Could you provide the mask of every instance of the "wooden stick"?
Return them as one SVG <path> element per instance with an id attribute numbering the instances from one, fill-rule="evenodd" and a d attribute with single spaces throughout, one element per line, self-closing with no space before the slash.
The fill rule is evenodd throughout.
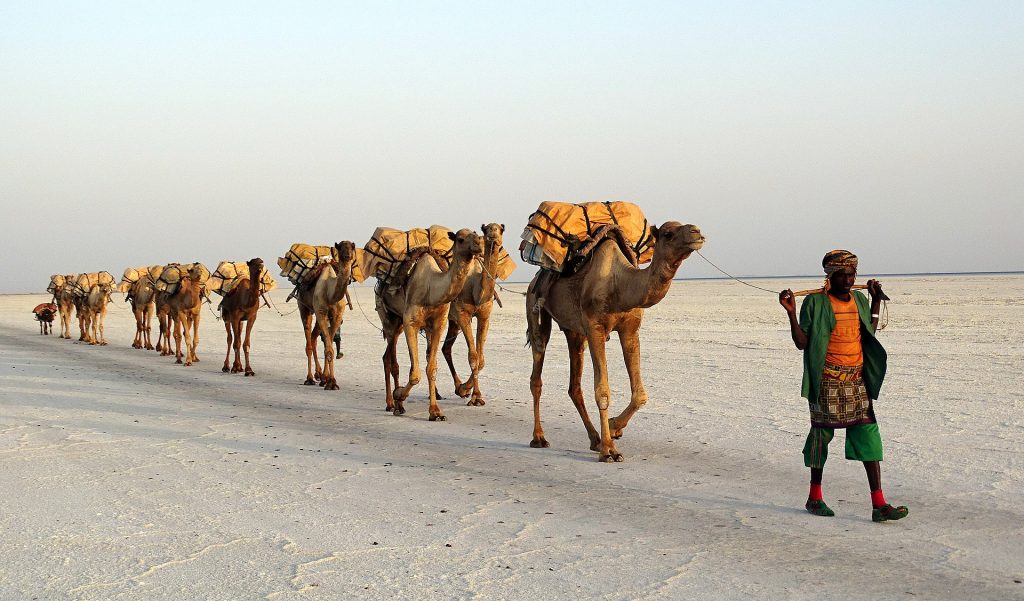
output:
<path id="1" fill-rule="evenodd" d="M 792 293 L 794 297 L 802 296 L 819 293 L 823 293 L 825 291 L 824 288 L 817 288 L 806 290 L 796 291 Z M 851 290 L 864 290 L 869 287 L 866 285 L 855 285 L 851 287 Z"/>
<path id="2" fill-rule="evenodd" d="M 819 288 L 815 289 L 797 291 L 792 293 L 794 297 L 820 293 L 824 292 L 824 288 Z M 851 290 L 864 290 L 868 289 L 868 285 L 855 285 L 851 287 Z M 883 293 L 881 296 L 881 300 L 890 300 L 888 296 Z"/>

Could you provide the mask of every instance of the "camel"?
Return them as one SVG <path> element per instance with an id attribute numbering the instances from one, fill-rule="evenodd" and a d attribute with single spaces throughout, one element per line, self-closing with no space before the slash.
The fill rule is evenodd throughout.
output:
<path id="1" fill-rule="evenodd" d="M 245 262 L 249 268 L 249 278 L 241 281 L 226 295 L 220 305 L 222 319 L 227 333 L 227 350 L 222 371 L 226 373 L 243 373 L 247 377 L 256 375 L 251 367 L 249 354 L 251 334 L 261 303 L 261 278 L 263 270 L 263 261 L 258 257 Z M 244 349 L 245 362 L 244 371 L 240 361 L 240 347 Z M 246 322 L 245 340 L 243 344 L 241 333 L 242 321 Z M 228 365 L 233 346 L 235 357 L 232 366 Z"/>
<path id="2" fill-rule="evenodd" d="M 71 327 L 70 327 L 72 312 L 76 305 L 74 297 L 68 284 L 77 278 L 77 274 L 69 274 L 62 276 L 59 275 L 53 276 L 54 286 L 53 294 L 54 302 L 57 304 L 61 323 L 61 332 L 60 337 L 66 339 L 71 339 Z"/>
<path id="3" fill-rule="evenodd" d="M 90 288 L 87 295 L 81 298 L 81 305 L 78 312 L 83 316 L 83 326 L 85 337 L 84 341 L 92 345 L 106 346 L 109 342 L 105 339 L 104 328 L 105 318 L 110 300 L 109 297 L 115 286 L 111 278 L 111 282 L 96 284 Z"/>
<path id="4" fill-rule="evenodd" d="M 436 377 L 437 354 L 452 301 L 458 296 L 470 274 L 473 264 L 483 251 L 482 238 L 468 228 L 448 235 L 454 241 L 452 262 L 446 271 L 442 270 L 434 256 L 425 250 L 406 258 L 408 278 L 395 289 L 378 285 L 375 304 L 383 326 L 382 332 L 387 344 L 383 358 L 386 388 L 386 408 L 396 415 L 405 414 L 404 403 L 411 390 L 421 379 L 418 357 L 417 333 L 424 329 L 428 340 L 426 373 L 429 387 L 429 421 L 444 421 L 446 417 L 437 404 Z M 403 388 L 398 385 L 398 365 L 396 353 L 397 338 L 400 331 L 405 333 L 411 364 L 407 383 Z M 391 384 L 393 378 L 395 387 L 393 394 Z"/>
<path id="5" fill-rule="evenodd" d="M 162 356 L 172 355 L 170 340 L 172 331 L 168 300 L 171 295 L 165 291 L 156 291 L 154 295 L 155 314 L 158 322 L 158 339 L 154 349 Z"/>
<path id="6" fill-rule="evenodd" d="M 183 329 L 186 348 L 184 366 L 190 366 L 199 360 L 195 352 L 197 347 L 202 304 L 202 285 L 200 281 L 202 274 L 202 266 L 198 263 L 192 263 L 187 272 L 187 277 L 182 277 L 177 290 L 166 298 L 167 309 L 173 325 L 176 363 L 182 364 L 181 340 Z"/>
<path id="7" fill-rule="evenodd" d="M 544 435 L 540 420 L 541 374 L 553 319 L 565 334 L 569 348 L 570 370 L 569 395 L 581 417 L 591 442 L 591 450 L 597 451 L 601 462 L 622 461 L 623 457 L 612 440 L 620 438 L 630 419 L 648 400 L 640 375 L 639 332 L 644 309 L 653 306 L 664 298 L 682 261 L 701 248 L 705 240 L 698 227 L 671 221 L 651 230 L 656 243 L 652 263 L 642 270 L 635 266 L 635 256 L 620 235 L 601 240 L 588 258 L 574 274 L 560 277 L 549 271 L 538 272 L 529 285 L 526 305 L 529 341 L 532 348 L 533 368 L 530 380 L 534 406 L 534 431 L 530 447 L 545 448 L 550 446 Z M 610 397 L 605 346 L 613 330 L 618 334 L 631 386 L 631 402 L 620 415 L 608 420 Z M 595 429 L 587 413 L 580 384 L 584 351 L 589 343 L 593 366 L 595 397 L 599 412 L 601 431 Z M 618 232 L 616 226 L 608 226 L 614 235 Z"/>
<path id="8" fill-rule="evenodd" d="M 136 334 L 131 348 L 139 349 L 154 350 L 151 340 L 151 319 L 156 310 L 156 300 L 158 293 L 149 276 L 141 277 L 131 285 L 126 299 L 130 302 L 136 322 Z"/>
<path id="9" fill-rule="evenodd" d="M 492 223 L 480 226 L 484 235 L 484 250 L 481 262 L 475 262 L 468 278 L 460 293 L 452 302 L 448 316 L 449 324 L 442 351 L 453 378 L 456 394 L 463 398 L 473 395 L 466 405 L 483 406 L 485 402 L 480 391 L 478 377 L 484 366 L 484 347 L 489 325 L 489 319 L 495 297 L 495 275 L 503 251 L 501 238 L 505 228 L 503 224 Z M 470 375 L 465 383 L 461 382 L 452 359 L 452 350 L 459 331 L 463 333 L 469 352 Z M 477 321 L 475 341 L 472 329 L 472 321 L 475 316 Z"/>
<path id="10" fill-rule="evenodd" d="M 313 287 L 312 304 L 316 319 L 316 326 L 322 336 L 325 349 L 324 362 L 321 383 L 325 390 L 338 390 L 338 386 L 335 375 L 335 357 L 330 348 L 330 342 L 339 330 L 343 320 L 347 290 L 352 277 L 352 271 L 356 256 L 354 243 L 349 240 L 334 244 L 336 258 L 332 261 L 321 265 Z"/>

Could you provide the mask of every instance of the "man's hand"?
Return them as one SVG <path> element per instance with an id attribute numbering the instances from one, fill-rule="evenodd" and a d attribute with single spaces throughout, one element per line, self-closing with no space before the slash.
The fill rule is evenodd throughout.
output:
<path id="1" fill-rule="evenodd" d="M 786 289 L 779 293 L 779 302 L 786 310 L 790 314 L 795 314 L 796 310 L 796 301 L 791 289 Z"/>
<path id="2" fill-rule="evenodd" d="M 886 296 L 882 291 L 881 284 L 876 280 L 872 279 L 867 281 L 867 288 L 869 292 L 873 299 L 877 298 L 882 299 L 886 298 Z"/>

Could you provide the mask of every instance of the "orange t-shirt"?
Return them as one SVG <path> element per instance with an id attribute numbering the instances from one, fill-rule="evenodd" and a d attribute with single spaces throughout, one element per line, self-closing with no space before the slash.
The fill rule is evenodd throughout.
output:
<path id="1" fill-rule="evenodd" d="M 861 343 L 860 320 L 856 301 L 851 294 L 849 301 L 844 302 L 829 294 L 828 297 L 831 303 L 836 319 L 836 326 L 832 333 L 827 349 L 826 362 L 844 366 L 855 366 L 863 364 L 863 352 Z"/>

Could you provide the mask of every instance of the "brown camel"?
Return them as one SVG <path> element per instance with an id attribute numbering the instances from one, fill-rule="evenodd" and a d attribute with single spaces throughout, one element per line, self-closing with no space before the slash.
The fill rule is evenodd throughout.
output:
<path id="1" fill-rule="evenodd" d="M 104 346 L 108 344 L 104 332 L 104 324 L 111 292 L 115 289 L 115 285 L 111 276 L 109 281 L 96 284 L 90 287 L 87 295 L 82 298 L 79 312 L 84 315 L 83 326 L 85 333 L 85 341 L 92 345 L 99 345 Z"/>
<path id="2" fill-rule="evenodd" d="M 243 373 L 243 368 L 240 359 L 240 347 L 244 349 L 245 361 L 244 376 L 256 376 L 250 365 L 250 346 L 251 334 L 261 303 L 261 279 L 263 271 L 263 262 L 261 258 L 255 258 L 246 262 L 249 269 L 249 277 L 237 283 L 224 298 L 220 306 L 222 319 L 227 333 L 227 350 L 222 372 Z M 245 340 L 242 342 L 241 330 L 243 321 L 246 322 Z M 233 346 L 235 355 L 231 368 L 228 364 Z"/>
<path id="3" fill-rule="evenodd" d="M 426 373 L 429 387 L 429 421 L 446 420 L 437 403 L 436 378 L 436 366 L 441 337 L 444 332 L 451 303 L 461 291 L 476 260 L 483 252 L 482 238 L 469 229 L 463 229 L 448 235 L 454 241 L 452 263 L 444 272 L 432 254 L 425 252 L 408 259 L 411 264 L 406 281 L 396 289 L 378 286 L 376 304 L 387 346 L 383 358 L 386 388 L 386 407 L 396 415 L 404 414 L 404 402 L 411 390 L 421 379 L 418 357 L 417 334 L 424 329 L 428 340 Z M 403 330 L 405 334 L 411 363 L 407 385 L 398 388 L 398 366 L 396 350 L 397 336 Z M 392 392 L 392 378 L 396 389 Z"/>
<path id="4" fill-rule="evenodd" d="M 183 330 L 186 348 L 184 366 L 190 366 L 199 360 L 196 353 L 202 304 L 202 265 L 198 263 L 192 263 L 187 270 L 187 277 L 182 277 L 177 290 L 166 298 L 168 312 L 172 322 L 175 342 L 175 351 L 176 363 L 182 363 L 181 340 Z"/>
<path id="5" fill-rule="evenodd" d="M 155 287 L 153 278 L 159 277 L 162 268 L 158 268 L 154 274 L 152 268 L 149 275 L 141 277 L 131 285 L 126 298 L 131 304 L 133 313 L 136 320 L 136 334 L 131 348 L 151 350 L 155 349 L 151 340 L 151 320 L 156 310 L 156 301 L 158 293 Z"/>
<path id="6" fill-rule="evenodd" d="M 170 341 L 172 332 L 171 325 L 171 320 L 168 302 L 167 302 L 171 295 L 165 291 L 156 291 L 154 296 L 155 306 L 155 313 L 158 323 L 158 339 L 154 349 L 162 356 L 173 355 Z"/>
<path id="7" fill-rule="evenodd" d="M 69 284 L 77 278 L 77 274 L 69 274 L 65 275 L 58 275 L 52 276 L 52 292 L 55 304 L 57 304 L 61 323 L 61 332 L 60 337 L 66 339 L 71 339 L 71 330 L 70 325 L 72 316 L 72 312 L 75 308 L 75 300 Z"/>
<path id="8" fill-rule="evenodd" d="M 569 346 L 570 369 L 569 395 L 581 417 L 591 442 L 591 450 L 597 451 L 601 462 L 624 460 L 612 440 L 621 436 L 630 419 L 648 399 L 640 377 L 639 332 L 644 309 L 653 306 L 664 298 L 682 261 L 704 245 L 704 237 L 696 226 L 667 222 L 660 228 L 651 228 L 656 244 L 652 263 L 645 269 L 636 268 L 632 254 L 612 237 L 602 240 L 576 273 L 544 283 L 539 282 L 553 276 L 552 272 L 539 272 L 530 283 L 526 302 L 529 340 L 533 356 L 531 387 L 534 404 L 534 432 L 530 447 L 548 447 L 540 420 L 541 374 L 553 319 L 565 335 Z M 608 414 L 610 399 L 605 345 L 613 331 L 617 331 L 630 381 L 631 401 L 621 414 L 609 421 Z M 585 408 L 581 385 L 584 351 L 589 343 L 593 366 L 595 394 L 600 418 L 600 433 L 595 429 Z"/>
<path id="9" fill-rule="evenodd" d="M 323 370 L 321 382 L 325 390 L 338 390 L 338 386 L 335 374 L 335 356 L 331 351 L 330 342 L 339 330 L 343 320 L 347 290 L 352 277 L 352 271 L 356 256 L 355 245 L 350 240 L 334 244 L 335 259 L 318 267 L 320 271 L 313 287 L 312 303 L 316 319 L 316 326 L 322 338 L 325 349 Z"/>
<path id="10" fill-rule="evenodd" d="M 481 406 L 485 404 L 479 386 L 479 374 L 484 366 L 484 347 L 489 325 L 489 320 L 495 296 L 495 276 L 500 258 L 504 255 L 502 234 L 505 228 L 503 224 L 491 223 L 481 226 L 484 240 L 484 250 L 481 262 L 475 262 L 468 278 L 460 293 L 451 304 L 448 317 L 449 321 L 442 351 L 453 378 L 456 394 L 464 399 L 473 393 L 468 405 Z M 461 330 L 467 344 L 471 374 L 465 383 L 461 382 L 452 359 L 452 349 Z M 477 322 L 475 341 L 472 329 L 472 321 L 475 316 Z"/>

